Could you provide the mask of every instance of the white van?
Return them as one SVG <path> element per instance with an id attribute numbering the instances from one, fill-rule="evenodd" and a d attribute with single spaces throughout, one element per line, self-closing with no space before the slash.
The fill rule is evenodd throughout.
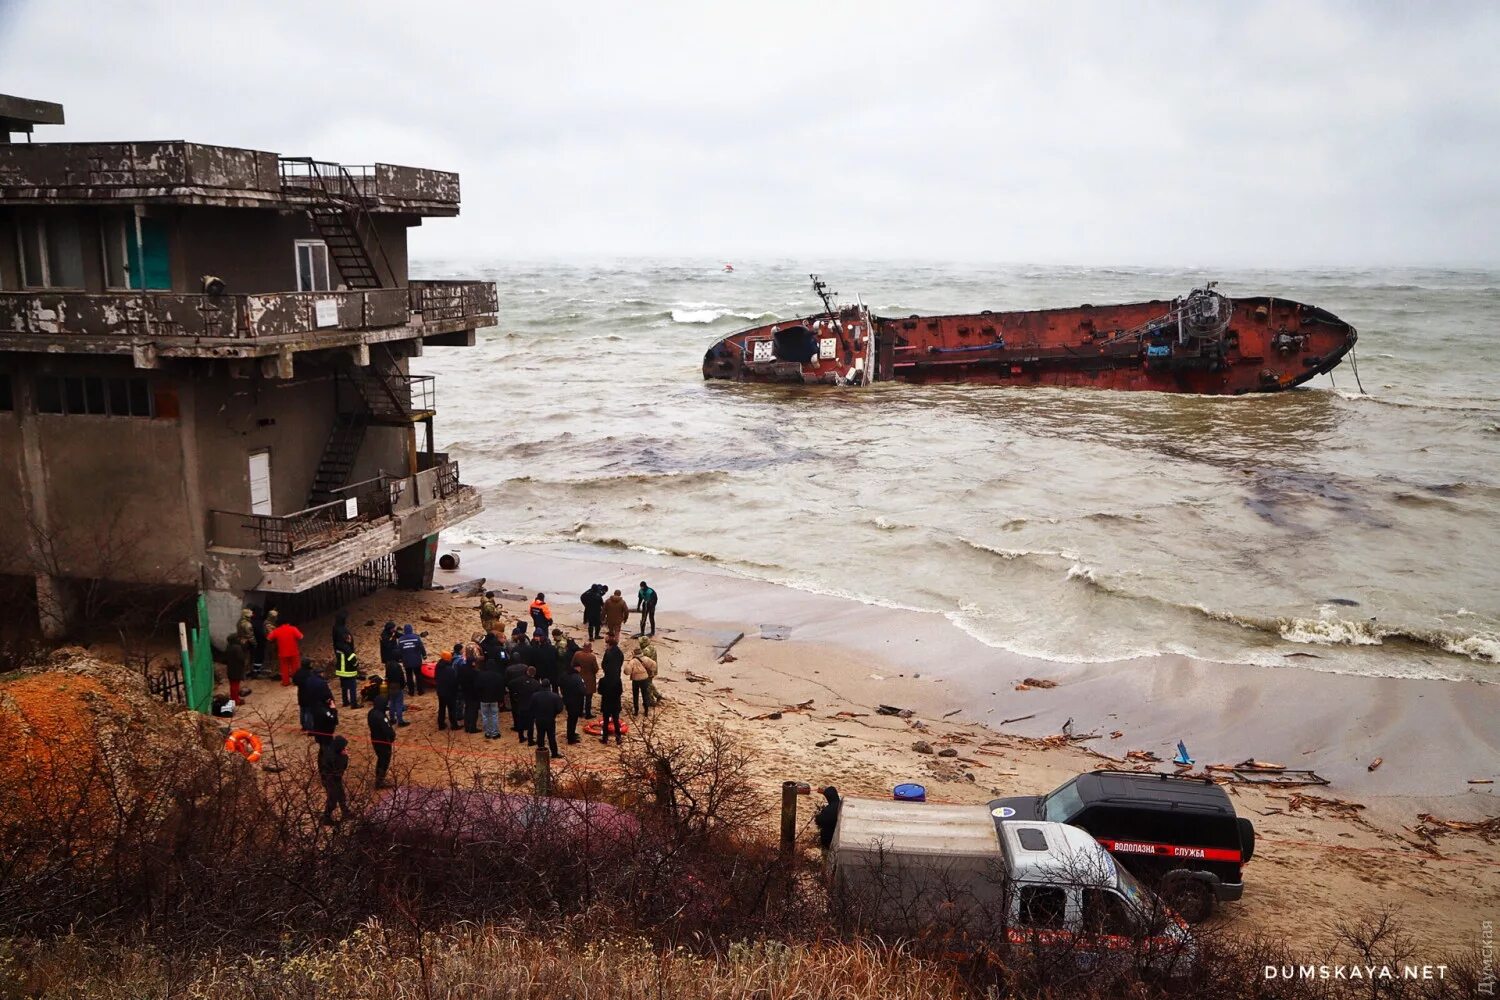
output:
<path id="1" fill-rule="evenodd" d="M 891 933 L 925 935 L 962 932 L 974 939 L 1070 950 L 1088 965 L 1102 953 L 1144 948 L 1176 960 L 1192 956 L 1192 940 L 1185 923 L 1122 867 L 1085 831 L 1057 822 L 1008 820 L 992 816 L 989 807 L 844 798 L 827 857 L 836 890 L 861 918 Z"/>

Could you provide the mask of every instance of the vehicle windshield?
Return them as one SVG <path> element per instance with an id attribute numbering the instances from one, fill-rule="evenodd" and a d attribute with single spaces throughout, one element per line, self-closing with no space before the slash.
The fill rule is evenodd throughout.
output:
<path id="1" fill-rule="evenodd" d="M 1118 880 L 1118 889 L 1133 908 L 1142 926 L 1154 929 L 1160 927 L 1169 912 L 1163 902 L 1150 890 L 1145 887 L 1128 871 L 1122 865 L 1116 864 L 1115 869 Z"/>
<path id="2" fill-rule="evenodd" d="M 1041 818 L 1050 821 L 1067 823 L 1081 811 L 1083 803 L 1074 782 L 1070 781 L 1046 796 L 1042 803 Z"/>

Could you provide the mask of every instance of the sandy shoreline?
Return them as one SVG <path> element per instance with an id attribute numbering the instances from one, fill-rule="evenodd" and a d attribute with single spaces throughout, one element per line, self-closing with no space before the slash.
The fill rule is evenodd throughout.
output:
<path id="1" fill-rule="evenodd" d="M 1050 734 L 1072 713 L 1078 733 L 1122 706 L 1090 707 L 1101 694 L 1086 675 L 1048 664 L 1057 689 L 1015 692 L 1009 680 L 1033 672 L 1036 663 L 972 648 L 973 641 L 936 615 L 889 611 L 718 574 L 597 558 L 598 552 L 571 547 L 465 550 L 461 570 L 437 575 L 447 588 L 482 575 L 501 595 L 504 614 L 519 617 L 536 590 L 548 590 L 559 626 L 582 638 L 576 594 L 592 582 L 606 582 L 631 592 L 643 575 L 664 593 L 657 640 L 665 702 L 654 720 L 674 734 L 701 733 L 707 725 L 723 726 L 750 753 L 748 776 L 763 800 L 767 835 L 773 835 L 782 780 L 836 785 L 847 794 L 885 797 L 899 781 L 922 781 L 931 800 L 981 803 L 1001 795 L 1046 791 L 1079 772 L 1106 765 L 1091 750 L 1122 757 L 1126 749 L 1146 749 L 1145 726 L 1111 720 L 1100 739 L 1068 745 L 1027 737 L 1018 726 L 995 726 L 1002 718 L 1037 713 L 1027 732 Z M 1221 908 L 1214 925 L 1282 938 L 1303 950 L 1332 946 L 1340 926 L 1390 907 L 1424 949 L 1471 946 L 1478 912 L 1500 912 L 1500 855 L 1476 834 L 1442 833 L 1430 840 L 1417 831 L 1419 811 L 1454 820 L 1497 813 L 1491 785 L 1444 797 L 1357 793 L 1338 781 L 1313 793 L 1229 786 L 1237 810 L 1257 825 L 1257 852 L 1247 871 L 1245 899 Z M 529 747 L 436 728 L 435 698 L 431 694 L 409 700 L 409 727 L 400 730 L 393 771 L 398 781 L 431 784 L 484 780 L 527 791 L 534 761 Z M 434 649 L 474 636 L 479 626 L 476 598 L 444 589 L 423 592 L 381 590 L 348 608 L 361 656 L 372 654 L 381 621 L 414 622 Z M 312 745 L 299 734 L 291 689 L 262 680 L 235 722 L 271 739 L 270 759 L 277 765 L 312 772 Z M 562 773 L 618 774 L 618 749 L 589 739 L 563 749 Z M 348 713 L 339 730 L 350 738 L 356 783 L 370 780 L 373 764 L 362 713 Z M 331 619 L 303 623 L 306 654 L 326 663 Z M 792 628 L 787 641 L 760 639 L 758 626 L 775 622 Z M 731 662 L 718 662 L 715 646 L 743 629 Z M 871 706 L 883 702 L 914 709 L 910 719 L 878 715 Z M 987 669 L 1007 682 L 975 686 L 973 675 Z M 813 797 L 799 816 L 809 836 Z M 1180 664 L 1154 665 L 1171 682 Z M 918 752 L 918 740 L 951 756 Z M 1310 726 L 1318 714 L 1308 709 L 1300 718 Z"/>
<path id="2" fill-rule="evenodd" d="M 762 624 L 786 626 L 803 663 L 855 660 L 847 669 L 821 671 L 815 679 L 841 700 L 863 705 L 899 704 L 934 719 L 956 710 L 959 718 L 991 726 L 1029 714 L 1032 718 L 1005 726 L 1005 732 L 1033 736 L 1055 735 L 1071 717 L 1075 733 L 1124 731 L 1124 737 L 1096 747 L 1121 757 L 1125 748 L 1151 750 L 1168 759 L 1180 738 L 1200 764 L 1236 762 L 1251 757 L 1316 770 L 1337 794 L 1400 799 L 1401 812 L 1429 810 L 1468 817 L 1488 815 L 1500 808 L 1492 785 L 1469 785 L 1469 778 L 1496 778 L 1500 755 L 1500 685 L 1471 682 L 1364 677 L 1302 669 L 1209 663 L 1171 656 L 1096 664 L 1072 664 L 1024 657 L 984 645 L 935 613 L 883 608 L 720 573 L 582 545 L 460 547 L 461 570 L 438 574 L 438 584 L 485 577 L 494 585 L 549 591 L 561 621 L 577 618 L 576 594 L 596 580 L 621 589 L 632 603 L 637 582 L 645 577 L 661 592 L 664 623 L 743 632 L 757 642 Z M 1014 690 L 1026 676 L 1057 681 L 1054 690 Z M 1384 761 L 1374 773 L 1366 768 L 1376 756 Z"/>

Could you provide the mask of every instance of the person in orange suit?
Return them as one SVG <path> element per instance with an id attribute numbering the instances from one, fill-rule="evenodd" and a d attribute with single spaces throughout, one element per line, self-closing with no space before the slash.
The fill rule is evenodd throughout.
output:
<path id="1" fill-rule="evenodd" d="M 275 645 L 278 656 L 282 686 L 290 686 L 292 674 L 299 668 L 301 661 L 300 641 L 305 637 L 302 632 L 289 622 L 282 622 L 267 634 L 267 640 Z"/>

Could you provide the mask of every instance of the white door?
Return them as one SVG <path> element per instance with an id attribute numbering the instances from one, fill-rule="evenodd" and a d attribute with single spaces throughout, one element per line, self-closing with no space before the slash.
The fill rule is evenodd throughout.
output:
<path id="1" fill-rule="evenodd" d="M 272 515 L 272 508 L 270 470 L 270 453 L 267 449 L 250 453 L 249 458 L 249 474 L 251 513 L 258 515 Z"/>

